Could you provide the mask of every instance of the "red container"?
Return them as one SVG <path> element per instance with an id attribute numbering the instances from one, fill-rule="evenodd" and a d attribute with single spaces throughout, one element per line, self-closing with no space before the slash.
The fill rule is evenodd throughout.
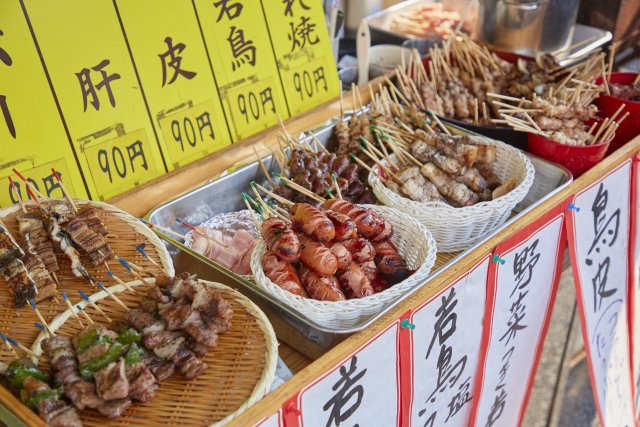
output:
<path id="1" fill-rule="evenodd" d="M 574 146 L 562 144 L 539 135 L 530 133 L 528 135 L 528 151 L 533 154 L 545 159 L 565 166 L 572 174 L 576 178 L 601 161 L 606 155 L 611 142 L 616 135 L 609 136 L 608 140 L 600 144 L 588 146 Z"/>
<path id="2" fill-rule="evenodd" d="M 625 105 L 624 109 L 618 116 L 618 120 L 627 112 L 631 113 L 629 115 L 616 131 L 616 135 L 610 145 L 608 153 L 613 152 L 635 137 L 640 134 L 640 102 L 626 100 L 602 93 L 594 102 L 599 111 L 598 115 L 604 118 L 611 117 L 618 109 L 621 105 Z M 632 84 L 638 73 L 615 72 L 611 74 L 610 83 L 629 85 Z M 602 79 L 601 77 L 596 80 L 596 84 L 602 84 Z"/>

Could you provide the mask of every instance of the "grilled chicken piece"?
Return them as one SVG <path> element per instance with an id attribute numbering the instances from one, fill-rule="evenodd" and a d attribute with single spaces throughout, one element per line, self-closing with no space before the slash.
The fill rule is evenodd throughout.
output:
<path id="1" fill-rule="evenodd" d="M 97 393 L 100 397 L 108 401 L 118 399 L 126 399 L 129 395 L 129 382 L 125 373 L 125 364 L 123 358 L 119 358 L 116 362 L 111 363 L 97 372 L 93 375 L 96 385 Z"/>
<path id="2" fill-rule="evenodd" d="M 479 201 L 479 196 L 471 191 L 467 186 L 452 179 L 445 173 L 432 163 L 426 163 L 421 170 L 422 174 L 434 184 L 442 195 L 454 206 L 471 206 Z"/>

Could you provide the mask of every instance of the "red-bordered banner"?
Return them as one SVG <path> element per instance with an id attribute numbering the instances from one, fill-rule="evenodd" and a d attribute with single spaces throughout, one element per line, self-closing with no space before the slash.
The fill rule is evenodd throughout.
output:
<path id="1" fill-rule="evenodd" d="M 640 229 L 639 225 L 640 213 L 640 153 L 636 153 L 632 159 L 631 198 L 630 225 L 629 242 L 630 246 L 629 253 L 629 305 L 628 303 L 629 317 L 630 359 L 632 362 L 632 393 L 634 404 L 634 411 L 636 419 L 636 425 L 640 425 L 640 305 Z"/>
<path id="2" fill-rule="evenodd" d="M 564 231 L 564 206 L 560 205 L 496 247 L 489 267 L 486 312 L 479 373 L 476 380 L 474 405 L 470 426 L 520 426 L 526 408 L 549 323 L 559 280 L 565 244 Z"/>
<path id="3" fill-rule="evenodd" d="M 626 426 L 634 425 L 634 418 L 631 374 L 629 324 L 629 241 L 631 210 L 631 158 L 577 194 L 571 204 L 572 208 L 567 217 L 568 237 L 582 331 L 592 387 L 600 422 L 603 427 Z"/>

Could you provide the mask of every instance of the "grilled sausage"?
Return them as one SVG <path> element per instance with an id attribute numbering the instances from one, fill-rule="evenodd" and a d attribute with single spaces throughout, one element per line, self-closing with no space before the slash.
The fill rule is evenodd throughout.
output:
<path id="1" fill-rule="evenodd" d="M 374 260 L 370 260 L 363 263 L 359 263 L 359 265 L 365 275 L 369 281 L 371 283 L 372 283 L 377 279 L 378 275 L 378 270 Z"/>
<path id="2" fill-rule="evenodd" d="M 292 265 L 281 260 L 275 253 L 268 249 L 267 249 L 262 258 L 262 265 L 266 276 L 273 282 L 284 290 L 296 295 L 307 296 L 307 295 L 303 288 L 295 269 Z"/>
<path id="3" fill-rule="evenodd" d="M 282 260 L 286 262 L 294 262 L 298 260 L 300 256 L 301 246 L 298 237 L 284 221 L 275 217 L 266 219 L 262 224 L 261 229 L 262 235 L 268 248 L 272 251 Z"/>
<path id="4" fill-rule="evenodd" d="M 342 244 L 338 243 L 334 243 L 330 248 L 331 253 L 336 257 L 337 261 L 337 270 L 340 271 L 345 269 L 349 267 L 352 262 L 352 258 L 351 254 Z"/>
<path id="5" fill-rule="evenodd" d="M 338 266 L 338 262 L 335 256 L 330 249 L 319 243 L 315 242 L 308 237 L 303 235 L 299 236 L 302 246 L 300 261 L 317 274 L 323 276 L 331 276 L 335 274 Z"/>
<path id="6" fill-rule="evenodd" d="M 298 203 L 292 206 L 291 211 L 291 215 L 294 225 L 316 241 L 321 242 L 327 242 L 333 240 L 335 236 L 335 228 L 331 220 L 324 215 L 320 210 L 308 204 Z"/>
<path id="7" fill-rule="evenodd" d="M 393 225 L 392 227 L 391 223 L 382 218 L 383 221 L 382 226 L 379 231 L 372 239 L 373 242 L 380 242 L 385 241 L 389 239 L 393 236 L 394 232 Z"/>
<path id="8" fill-rule="evenodd" d="M 365 274 L 357 263 L 352 263 L 349 267 L 338 275 L 339 282 L 345 294 L 349 298 L 360 298 L 372 295 L 375 293 L 370 283 Z"/>
<path id="9" fill-rule="evenodd" d="M 367 240 L 361 237 L 357 237 L 343 242 L 342 243 L 347 249 L 351 254 L 354 261 L 360 264 L 374 259 L 376 252 L 374 245 Z"/>
<path id="10" fill-rule="evenodd" d="M 364 237 L 369 238 L 379 232 L 382 222 L 378 216 L 370 210 L 359 205 L 354 204 L 345 200 L 339 199 L 328 199 L 323 205 L 324 209 L 329 209 L 346 215 L 353 220 L 358 230 L 358 233 Z"/>
<path id="11" fill-rule="evenodd" d="M 312 298 L 322 301 L 337 301 L 346 300 L 344 293 L 343 293 L 337 280 L 334 276 L 326 277 L 320 276 L 304 265 L 300 265 L 300 278 L 305 289 Z"/>
<path id="12" fill-rule="evenodd" d="M 403 258 L 399 254 L 397 250 L 391 241 L 373 243 L 376 251 L 375 263 L 382 278 L 394 284 L 402 281 L 408 277 L 411 273 L 411 272 Z"/>
<path id="13" fill-rule="evenodd" d="M 357 228 L 353 220 L 346 215 L 340 213 L 332 210 L 324 210 L 323 212 L 329 219 L 333 223 L 335 230 L 335 234 L 334 241 L 342 241 L 356 237 L 357 233 Z"/>

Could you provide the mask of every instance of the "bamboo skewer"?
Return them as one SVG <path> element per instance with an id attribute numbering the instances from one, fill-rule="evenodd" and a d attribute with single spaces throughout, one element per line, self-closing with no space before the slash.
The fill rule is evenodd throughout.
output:
<path id="1" fill-rule="evenodd" d="M 132 287 L 110 271 L 107 271 L 107 275 L 116 281 L 116 282 L 124 287 L 129 291 L 135 294 L 138 294 Z"/>
<path id="2" fill-rule="evenodd" d="M 44 325 L 45 331 L 49 336 L 55 336 L 55 335 L 50 329 L 46 321 L 42 315 L 35 302 L 33 299 L 30 299 L 29 302 L 40 322 Z"/>
<path id="3" fill-rule="evenodd" d="M 265 165 L 258 153 L 254 145 L 252 148 L 261 168 L 267 179 L 273 188 L 274 185 L 273 182 Z"/>
<path id="4" fill-rule="evenodd" d="M 89 315 L 85 312 L 83 308 L 78 304 L 79 305 L 76 305 L 77 310 L 81 313 L 90 324 L 94 324 L 94 322 Z"/>
<path id="5" fill-rule="evenodd" d="M 320 203 L 324 203 L 326 200 L 307 189 L 292 181 L 287 178 L 281 176 L 275 177 L 286 184 L 289 187 L 314 200 Z"/>
<path id="6" fill-rule="evenodd" d="M 102 315 L 108 322 L 112 322 L 112 319 L 93 301 L 81 290 L 78 290 L 78 292 L 83 299 L 92 307 Z"/>
<path id="7" fill-rule="evenodd" d="M 334 173 L 332 173 L 331 177 L 337 194 L 339 199 L 343 199 L 343 197 L 337 181 L 337 175 Z"/>
<path id="8" fill-rule="evenodd" d="M 7 349 L 9 349 L 14 356 L 15 358 L 19 358 L 19 356 L 13 347 L 12 347 L 7 338 L 1 331 L 0 333 L 0 337 L 4 343 Z"/>
<path id="9" fill-rule="evenodd" d="M 33 192 L 34 192 L 41 198 L 45 199 L 45 198 L 39 190 L 16 169 L 14 167 L 12 170 L 16 176 L 22 180 L 28 188 L 31 188 Z"/>
<path id="10" fill-rule="evenodd" d="M 56 168 L 51 168 L 51 170 L 63 193 L 65 197 L 72 206 L 73 207 L 75 212 L 78 212 L 78 209 L 76 205 L 65 187 L 58 173 L 55 169 Z"/>
<path id="11" fill-rule="evenodd" d="M 81 320 L 77 313 L 74 309 L 66 293 L 67 292 L 62 291 L 61 294 L 71 313 L 75 318 L 81 327 L 84 328 L 84 325 Z"/>
<path id="12" fill-rule="evenodd" d="M 162 271 L 165 272 L 164 268 L 159 265 L 156 261 L 152 259 L 144 249 L 145 245 L 144 243 L 141 244 L 136 246 L 136 250 L 145 258 Z"/>
<path id="13" fill-rule="evenodd" d="M 126 310 L 130 309 L 113 293 L 100 282 L 97 282 L 98 287 L 117 303 Z"/>
<path id="14" fill-rule="evenodd" d="M 9 343 L 14 346 L 18 348 L 28 355 L 32 358 L 37 359 L 38 357 L 33 351 L 26 347 L 21 344 L 14 339 L 10 337 L 7 336 L 6 338 Z"/>
<path id="15" fill-rule="evenodd" d="M 451 133 L 444 125 L 433 111 L 429 110 L 429 113 L 436 122 L 441 129 L 448 135 L 451 135 Z"/>
<path id="16" fill-rule="evenodd" d="M 259 231 L 261 228 L 253 209 L 252 209 L 250 203 L 249 205 L 248 197 L 249 197 L 245 192 L 241 193 L 241 197 L 244 203 L 251 215 L 253 220 L 254 224 Z"/>
<path id="17" fill-rule="evenodd" d="M 250 185 L 259 189 L 274 199 L 285 205 L 290 207 L 294 205 L 294 203 L 270 191 L 253 181 Z"/>

